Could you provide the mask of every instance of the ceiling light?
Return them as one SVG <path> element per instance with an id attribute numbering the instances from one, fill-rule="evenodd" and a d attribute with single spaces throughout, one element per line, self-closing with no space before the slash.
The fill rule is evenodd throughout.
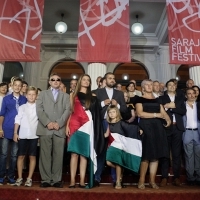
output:
<path id="1" fill-rule="evenodd" d="M 138 22 L 138 15 L 136 15 L 137 22 L 133 24 L 131 28 L 132 32 L 136 35 L 140 35 L 143 31 L 143 25 L 142 24 Z"/>
<path id="2" fill-rule="evenodd" d="M 67 25 L 63 20 L 64 15 L 62 12 L 61 17 L 61 21 L 57 22 L 55 26 L 55 30 L 59 33 L 62 34 L 66 32 L 67 30 Z"/>
<path id="3" fill-rule="evenodd" d="M 122 74 L 122 79 L 125 80 L 129 80 L 129 75 L 127 74 Z"/>

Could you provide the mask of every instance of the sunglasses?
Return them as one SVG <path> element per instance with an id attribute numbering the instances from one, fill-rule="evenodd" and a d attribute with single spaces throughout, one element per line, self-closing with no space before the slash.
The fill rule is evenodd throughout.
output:
<path id="1" fill-rule="evenodd" d="M 54 82 L 55 81 L 59 82 L 60 81 L 62 80 L 60 79 L 50 79 L 50 81 Z"/>

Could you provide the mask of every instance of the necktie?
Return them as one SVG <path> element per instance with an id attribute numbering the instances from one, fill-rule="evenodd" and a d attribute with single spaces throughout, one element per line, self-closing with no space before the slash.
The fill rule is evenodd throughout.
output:
<path id="1" fill-rule="evenodd" d="M 14 95 L 13 98 L 16 102 L 16 109 L 18 112 L 19 104 L 18 97 L 17 99 Z"/>

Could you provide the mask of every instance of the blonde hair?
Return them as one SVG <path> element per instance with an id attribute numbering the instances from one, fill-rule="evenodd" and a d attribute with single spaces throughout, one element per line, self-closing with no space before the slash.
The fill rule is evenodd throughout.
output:
<path id="1" fill-rule="evenodd" d="M 106 119 L 110 124 L 112 119 L 109 117 L 109 111 L 111 110 L 115 110 L 117 115 L 116 118 L 116 122 L 120 121 L 122 119 L 119 109 L 118 110 L 117 106 L 112 105 L 108 106 L 107 110 L 107 114 Z"/>
<path id="2" fill-rule="evenodd" d="M 35 91 L 37 96 L 38 92 L 38 89 L 36 87 L 32 86 L 28 86 L 26 93 L 26 94 L 30 91 Z"/>

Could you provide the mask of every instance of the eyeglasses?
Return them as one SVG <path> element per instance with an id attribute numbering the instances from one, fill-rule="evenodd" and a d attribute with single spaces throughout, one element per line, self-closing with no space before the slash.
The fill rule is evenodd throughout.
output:
<path id="1" fill-rule="evenodd" d="M 50 81 L 54 82 L 55 81 L 60 82 L 62 80 L 60 79 L 50 79 Z"/>

